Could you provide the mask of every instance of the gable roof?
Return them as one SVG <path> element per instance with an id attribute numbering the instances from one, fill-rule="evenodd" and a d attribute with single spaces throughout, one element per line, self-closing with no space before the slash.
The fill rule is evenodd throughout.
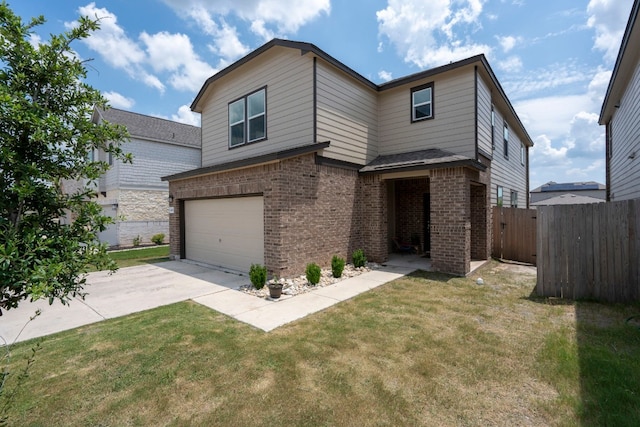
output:
<path id="1" fill-rule="evenodd" d="M 95 108 L 92 118 L 95 124 L 102 120 L 112 123 L 122 125 L 126 127 L 131 137 L 197 148 L 201 148 L 201 128 L 199 127 L 146 115 L 126 111 L 115 108 L 110 108 L 106 110 Z"/>
<path id="2" fill-rule="evenodd" d="M 622 40 L 620 48 L 603 103 L 599 118 L 599 124 L 604 125 L 610 121 L 614 111 L 617 107 L 638 61 L 640 57 L 640 21 L 638 21 L 638 16 L 640 8 L 640 0 L 635 0 L 631 9 L 630 16 Z"/>
<path id="3" fill-rule="evenodd" d="M 378 85 L 331 56 L 311 43 L 287 40 L 275 38 L 207 79 L 196 96 L 190 107 L 192 111 L 201 112 L 200 102 L 209 87 L 221 78 L 231 73 L 238 68 L 272 48 L 277 46 L 295 49 L 299 49 L 303 55 L 311 53 L 325 61 L 374 91 L 380 92 L 449 71 L 474 64 L 480 68 L 493 84 L 504 103 L 506 108 L 516 121 L 517 128 L 527 146 L 533 146 L 533 142 L 523 125 L 484 55 L 480 54 L 472 57 L 416 73 Z"/>

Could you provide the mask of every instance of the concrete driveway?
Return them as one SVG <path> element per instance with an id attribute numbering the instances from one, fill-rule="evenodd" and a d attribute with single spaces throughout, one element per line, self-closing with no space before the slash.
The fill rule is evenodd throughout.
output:
<path id="1" fill-rule="evenodd" d="M 236 289 L 242 284 L 249 283 L 248 278 L 180 261 L 171 261 L 163 263 L 124 268 L 111 275 L 106 272 L 89 273 L 85 290 L 88 294 L 85 299 L 75 298 L 67 305 L 63 305 L 57 300 L 50 306 L 47 301 L 42 300 L 31 303 L 25 300 L 15 309 L 4 311 L 0 319 L 0 336 L 8 343 L 30 339 L 96 322 L 182 301 L 215 294 Z M 42 314 L 27 324 L 29 318 L 33 316 L 37 309 L 41 310 Z M 232 291 L 236 294 L 243 296 L 240 292 Z"/>
<path id="2" fill-rule="evenodd" d="M 182 261 L 172 261 L 156 264 L 124 268 L 111 275 L 104 272 L 89 273 L 85 290 L 88 294 L 85 299 L 75 298 L 66 306 L 57 301 L 50 305 L 45 301 L 22 302 L 17 309 L 5 311 L 0 319 L 0 335 L 7 344 L 47 335 L 100 321 L 186 300 L 192 300 L 264 331 L 268 331 L 321 310 L 403 276 L 419 268 L 428 268 L 428 264 L 407 263 L 409 259 L 403 258 L 398 264 L 388 263 L 377 269 L 295 297 L 284 296 L 278 300 L 263 299 L 238 291 L 238 286 L 251 283 L 247 277 Z M 28 322 L 38 308 L 43 313 L 32 321 Z"/>

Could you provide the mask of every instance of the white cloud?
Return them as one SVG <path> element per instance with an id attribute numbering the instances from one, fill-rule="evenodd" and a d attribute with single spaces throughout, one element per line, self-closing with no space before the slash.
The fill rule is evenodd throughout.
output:
<path id="1" fill-rule="evenodd" d="M 113 91 L 109 91 L 102 94 L 108 101 L 111 106 L 116 108 L 125 109 L 131 109 L 136 102 L 131 98 L 129 98 L 119 93 Z"/>
<path id="2" fill-rule="evenodd" d="M 144 43 L 151 67 L 157 72 L 169 72 L 169 82 L 176 89 L 180 90 L 197 91 L 208 77 L 215 73 L 214 69 L 205 62 L 201 60 L 195 52 L 188 36 L 181 34 L 171 34 L 167 32 L 162 32 L 151 35 L 144 32 L 140 35 L 140 40 Z"/>
<path id="3" fill-rule="evenodd" d="M 593 176 L 593 172 L 599 172 L 600 178 L 596 179 L 598 183 L 599 182 L 604 182 L 603 178 L 604 174 L 603 172 L 606 168 L 604 159 L 598 159 L 589 164 L 587 163 L 580 167 L 568 169 L 565 175 L 570 176 L 573 180 L 584 179 Z"/>
<path id="4" fill-rule="evenodd" d="M 615 61 L 629 16 L 633 0 L 590 0 L 587 9 L 588 18 L 587 25 L 595 30 L 594 48 L 598 50 L 604 51 L 604 59 L 612 63 Z"/>
<path id="5" fill-rule="evenodd" d="M 388 81 L 392 80 L 392 73 L 384 70 L 380 70 L 382 71 L 379 71 L 378 76 L 382 81 Z"/>
<path id="6" fill-rule="evenodd" d="M 552 141 L 546 134 L 541 134 L 534 139 L 534 146 L 531 150 L 532 163 L 536 163 L 537 165 L 550 166 L 563 164 L 567 162 L 567 157 L 568 147 L 562 147 L 556 148 L 552 146 Z"/>
<path id="7" fill-rule="evenodd" d="M 205 21 L 215 22 L 214 17 L 221 18 L 232 14 L 249 23 L 254 32 L 264 38 L 270 38 L 274 35 L 289 34 L 297 32 L 299 28 L 323 14 L 330 14 L 330 0 L 307 0 L 303 2 L 298 0 L 245 0 L 241 1 L 231 0 L 163 0 L 181 15 L 195 19 L 201 26 Z M 195 10 L 200 14 L 206 14 L 202 19 L 193 15 Z"/>
<path id="8" fill-rule="evenodd" d="M 500 69 L 509 73 L 513 73 L 518 72 L 522 70 L 523 66 L 522 60 L 517 56 L 512 56 L 508 58 L 497 62 L 497 67 Z"/>
<path id="9" fill-rule="evenodd" d="M 543 94 L 545 90 L 555 89 L 564 86 L 568 86 L 576 84 L 584 84 L 591 80 L 595 71 L 587 69 L 584 66 L 569 62 L 560 64 L 552 64 L 542 69 L 536 69 L 528 71 L 525 75 L 509 76 L 509 78 L 503 81 L 503 85 L 511 100 L 524 98 L 535 94 Z"/>
<path id="10" fill-rule="evenodd" d="M 590 113 L 583 111 L 579 111 L 572 119 L 570 123 L 570 128 L 566 143 L 570 149 L 569 154 L 572 157 L 600 158 L 604 158 L 605 154 L 605 128 L 598 124 L 598 115 L 594 113 Z"/>
<path id="11" fill-rule="evenodd" d="M 85 6 L 79 7 L 78 11 L 80 15 L 91 17 L 92 19 L 97 17 L 100 21 L 100 29 L 92 33 L 91 36 L 83 40 L 92 50 L 99 52 L 106 62 L 116 68 L 129 69 L 132 65 L 142 63 L 145 59 L 145 55 L 138 45 L 126 35 L 124 30 L 118 25 L 116 16 L 104 8 L 97 8 L 93 2 Z M 67 23 L 67 27 L 76 25 L 76 23 Z"/>
<path id="12" fill-rule="evenodd" d="M 482 11 L 484 0 L 433 0 L 429 1 L 417 0 L 389 0 L 387 8 L 376 12 L 379 25 L 379 34 L 386 37 L 404 58 L 406 62 L 413 63 L 422 68 L 432 66 L 440 65 L 453 61 L 463 59 L 481 53 L 490 54 L 491 48 L 487 45 L 475 43 L 469 40 L 464 40 L 457 36 L 457 30 L 468 31 L 479 27 L 479 17 Z"/>
<path id="13" fill-rule="evenodd" d="M 521 38 L 519 37 L 507 36 L 502 37 L 500 36 L 496 36 L 496 37 L 498 41 L 501 46 L 504 53 L 507 53 L 513 49 L 516 45 L 516 44 L 521 42 Z"/>
<path id="14" fill-rule="evenodd" d="M 186 105 L 182 105 L 178 110 L 177 114 L 174 114 L 171 116 L 171 120 L 199 127 L 201 123 L 201 119 L 200 114 L 194 113 L 191 111 L 190 107 Z"/>

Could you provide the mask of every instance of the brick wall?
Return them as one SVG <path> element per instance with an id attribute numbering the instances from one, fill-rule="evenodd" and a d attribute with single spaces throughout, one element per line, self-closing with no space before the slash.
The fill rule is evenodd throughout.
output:
<path id="1" fill-rule="evenodd" d="M 284 160 L 277 163 L 171 182 L 169 191 L 174 197 L 174 214 L 170 217 L 171 240 L 171 253 L 175 258 L 180 256 L 180 199 L 207 198 L 254 194 L 262 194 L 264 198 L 264 211 L 265 231 L 264 242 L 265 264 L 271 273 L 283 276 L 303 274 L 307 263 L 314 262 L 326 267 L 330 265 L 331 258 L 335 253 L 348 259 L 353 249 L 362 245 L 358 212 L 355 208 L 358 204 L 358 173 L 354 171 L 315 164 L 315 158 L 312 154 Z"/>
<path id="2" fill-rule="evenodd" d="M 442 271 L 460 275 L 465 275 L 470 269 L 471 222 L 470 217 L 470 185 L 466 170 L 462 168 L 445 168 L 432 171 L 431 176 L 431 249 L 432 268 L 437 271 Z"/>
<path id="3" fill-rule="evenodd" d="M 386 260 L 388 256 L 388 231 L 387 221 L 388 215 L 387 190 L 386 183 L 377 175 L 369 175 L 367 176 L 361 176 L 359 182 L 360 206 L 359 215 L 360 219 L 359 228 L 362 234 L 362 248 L 369 261 L 382 262 Z"/>

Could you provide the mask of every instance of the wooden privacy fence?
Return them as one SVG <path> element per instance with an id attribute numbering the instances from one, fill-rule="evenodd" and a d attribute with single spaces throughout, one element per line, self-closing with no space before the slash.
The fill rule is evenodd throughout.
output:
<path id="1" fill-rule="evenodd" d="M 578 299 L 593 299 L 611 302 L 624 302 L 637 301 L 640 296 L 640 199 L 627 201 L 581 205 L 542 206 L 537 209 L 538 230 L 537 235 L 537 282 L 536 291 L 539 296 Z"/>
<path id="2" fill-rule="evenodd" d="M 492 214 L 493 223 L 492 256 L 503 259 L 528 263 L 536 265 L 536 218 L 537 212 L 533 209 L 524 209 L 500 207 L 494 207 Z"/>

